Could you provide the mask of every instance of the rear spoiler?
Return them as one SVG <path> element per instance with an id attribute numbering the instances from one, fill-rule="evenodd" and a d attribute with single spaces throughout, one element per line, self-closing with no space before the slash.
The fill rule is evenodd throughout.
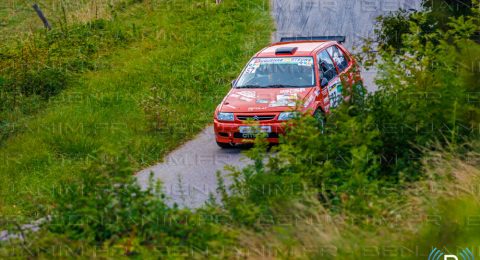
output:
<path id="1" fill-rule="evenodd" d="M 340 43 L 344 43 L 346 39 L 346 36 L 308 36 L 306 37 L 282 37 L 280 41 L 280 42 L 284 42 L 303 41 L 336 41 Z"/>

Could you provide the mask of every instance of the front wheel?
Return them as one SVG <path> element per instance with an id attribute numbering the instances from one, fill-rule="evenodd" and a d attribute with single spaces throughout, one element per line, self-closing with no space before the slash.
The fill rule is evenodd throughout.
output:
<path id="1" fill-rule="evenodd" d="M 232 145 L 229 143 L 223 143 L 216 141 L 218 142 L 216 142 L 219 147 L 223 149 L 227 149 L 232 148 Z"/>

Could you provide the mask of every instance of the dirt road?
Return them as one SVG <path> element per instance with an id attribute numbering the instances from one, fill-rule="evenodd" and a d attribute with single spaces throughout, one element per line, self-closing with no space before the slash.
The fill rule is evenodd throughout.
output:
<path id="1" fill-rule="evenodd" d="M 275 19 L 277 26 L 277 32 L 273 35 L 274 41 L 284 36 L 346 35 L 347 39 L 346 46 L 350 49 L 360 45 L 362 39 L 372 35 L 376 17 L 401 8 L 408 9 L 418 9 L 420 0 L 273 0 L 271 5 L 272 15 Z M 202 205 L 209 197 L 209 193 L 216 191 L 216 171 L 222 171 L 225 165 L 231 165 L 239 167 L 244 166 L 247 162 L 239 149 L 223 150 L 217 147 L 214 140 L 213 129 L 210 125 L 193 140 L 187 143 L 168 155 L 165 161 L 142 171 L 138 175 L 138 181 L 145 187 L 152 172 L 154 179 L 161 179 L 164 184 L 165 193 L 170 199 L 169 203 L 176 203 L 181 206 L 194 208 Z M 369 91 L 373 91 L 376 89 L 373 83 L 374 71 L 362 73 Z"/>

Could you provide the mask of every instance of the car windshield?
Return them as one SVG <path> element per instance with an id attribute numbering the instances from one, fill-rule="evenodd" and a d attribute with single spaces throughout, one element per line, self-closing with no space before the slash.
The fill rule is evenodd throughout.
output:
<path id="1" fill-rule="evenodd" d="M 237 82 L 236 87 L 239 88 L 281 88 L 304 87 L 310 87 L 315 85 L 315 78 L 313 57 L 283 57 L 281 58 L 255 58 L 250 61 L 242 75 Z"/>

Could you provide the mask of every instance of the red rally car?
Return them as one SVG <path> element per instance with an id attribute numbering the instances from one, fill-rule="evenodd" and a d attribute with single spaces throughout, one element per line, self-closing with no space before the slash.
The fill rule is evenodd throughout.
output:
<path id="1" fill-rule="evenodd" d="M 258 52 L 249 62 L 242 72 L 239 78 L 232 82 L 232 88 L 217 108 L 214 114 L 214 127 L 216 142 L 220 147 L 225 148 L 251 141 L 256 137 L 258 131 L 266 133 L 269 143 L 278 143 L 280 135 L 284 133 L 285 123 L 299 113 L 309 113 L 323 122 L 322 118 L 343 101 L 350 98 L 347 90 L 359 87 L 363 89 L 363 82 L 356 62 L 349 52 L 341 45 L 346 39 L 342 36 L 326 36 L 324 37 L 304 37 L 282 38 L 281 42 L 275 43 Z M 258 127 L 252 127 L 251 121 L 258 123 Z"/>

